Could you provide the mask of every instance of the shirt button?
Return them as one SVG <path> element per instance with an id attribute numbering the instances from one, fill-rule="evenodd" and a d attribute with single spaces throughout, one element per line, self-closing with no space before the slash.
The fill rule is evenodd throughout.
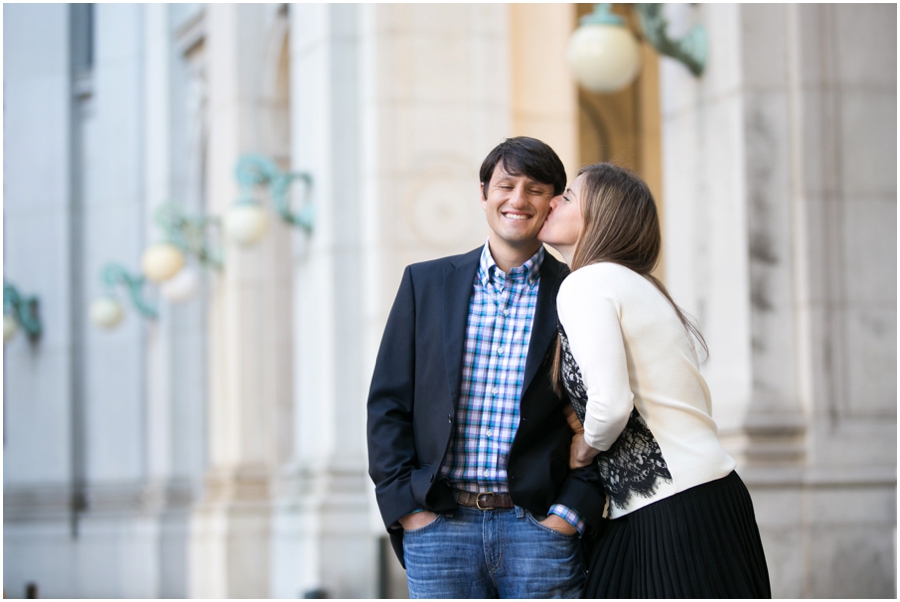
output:
<path id="1" fill-rule="evenodd" d="M 489 439 L 492 435 L 492 430 L 488 430 L 486 433 L 486 435 Z"/>
<path id="2" fill-rule="evenodd" d="M 503 348 L 499 348 L 501 349 L 498 349 L 498 355 L 503 355 L 503 350 L 504 352 Z"/>
<path id="3" fill-rule="evenodd" d="M 508 309 L 504 309 L 503 312 L 504 316 L 508 316 L 510 312 L 509 311 Z"/>

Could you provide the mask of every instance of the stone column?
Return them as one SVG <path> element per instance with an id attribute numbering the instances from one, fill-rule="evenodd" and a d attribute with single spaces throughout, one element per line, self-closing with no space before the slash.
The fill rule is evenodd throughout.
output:
<path id="1" fill-rule="evenodd" d="M 785 529 L 776 523 L 779 540 L 801 545 L 782 555 L 797 569 L 800 595 L 812 597 L 896 597 L 897 301 L 897 5 L 788 5 L 782 8 L 789 42 L 787 68 L 792 184 L 791 205 L 795 255 L 794 276 L 798 396 L 808 418 L 808 461 L 795 520 L 806 528 Z M 783 501 L 771 508 L 770 517 L 784 517 Z"/>
<path id="2" fill-rule="evenodd" d="M 202 421 L 206 372 L 201 341 L 205 331 L 202 292 L 189 301 L 172 303 L 159 296 L 159 318 L 148 327 L 146 374 L 147 482 L 145 486 L 143 512 L 157 519 L 158 563 L 156 597 L 186 597 L 188 593 L 188 554 L 190 510 L 203 475 L 205 431 Z M 203 121 L 201 111 L 190 111 L 182 53 L 176 51 L 176 32 L 179 28 L 169 5 L 155 4 L 144 7 L 144 80 L 143 85 L 144 153 L 144 239 L 150 244 L 162 240 L 164 233 L 156 221 L 157 210 L 164 203 L 176 203 L 188 216 L 201 215 L 199 173 L 191 173 L 191 168 L 201 164 L 200 144 L 185 144 Z M 192 256 L 187 257 L 188 264 L 204 278 L 203 269 Z"/>
<path id="3" fill-rule="evenodd" d="M 513 4 L 509 6 L 511 70 L 512 135 L 530 136 L 542 140 L 555 150 L 566 167 L 569 181 L 574 180 L 580 167 L 578 163 L 578 90 L 576 81 L 564 59 L 570 35 L 577 25 L 575 4 Z"/>
<path id="4" fill-rule="evenodd" d="M 668 6 L 673 32 L 685 31 L 691 21 L 704 23 L 710 35 L 710 58 L 702 78 L 694 79 L 684 67 L 666 58 L 661 65 L 665 207 L 666 283 L 675 300 L 698 318 L 712 352 L 705 369 L 722 440 L 738 461 L 738 469 L 753 494 L 776 597 L 885 596 L 892 592 L 896 491 L 896 15 L 896 7 L 758 5 Z"/>
<path id="5" fill-rule="evenodd" d="M 385 532 L 374 503 L 374 488 L 366 473 L 365 402 L 377 347 L 405 264 L 469 250 L 484 243 L 487 231 L 478 196 L 478 169 L 486 152 L 510 135 L 508 7 L 481 5 L 295 5 L 291 7 L 292 159 L 295 168 L 312 172 L 317 216 L 315 232 L 309 240 L 297 239 L 294 256 L 296 331 L 294 455 L 283 475 L 275 537 L 275 596 L 296 596 L 318 589 L 334 597 L 373 597 L 393 592 L 391 574 L 400 568 L 391 550 L 383 546 Z"/>
<path id="6" fill-rule="evenodd" d="M 375 597 L 374 546 L 367 534 L 367 511 L 364 419 L 360 399 L 360 305 L 364 294 L 360 286 L 361 255 L 359 235 L 360 197 L 359 15 L 361 8 L 354 5 L 301 5 L 290 6 L 290 96 L 292 168 L 312 175 L 312 201 L 315 205 L 315 223 L 313 235 L 295 234 L 293 256 L 294 371 L 293 443 L 290 460 L 282 471 L 278 489 L 278 505 L 273 532 L 273 595 L 280 597 L 326 596 L 331 597 Z"/>
<path id="7" fill-rule="evenodd" d="M 286 300 L 289 261 L 284 250 L 288 229 L 269 204 L 270 228 L 265 240 L 251 248 L 242 248 L 225 239 L 225 269 L 212 280 L 209 304 L 208 364 L 209 368 L 208 419 L 208 467 L 202 501 L 194 508 L 190 548 L 190 597 L 262 598 L 271 596 L 270 577 L 271 480 L 277 458 L 277 408 L 284 403 L 281 397 L 290 393 L 290 312 Z M 233 170 L 240 155 L 250 152 L 267 152 L 259 140 L 265 95 L 267 37 L 276 8 L 271 5 L 207 5 L 205 17 L 207 34 L 205 40 L 209 130 L 206 183 L 208 213 L 223 215 L 240 193 Z"/>
<path id="8" fill-rule="evenodd" d="M 490 4 L 414 5 L 370 5 L 364 10 L 363 67 L 362 206 L 361 225 L 364 300 L 361 367 L 363 376 L 357 399 L 364 401 L 386 321 L 406 264 L 464 252 L 484 244 L 488 231 L 480 200 L 479 167 L 489 151 L 508 137 L 522 133 L 516 127 L 549 126 L 567 107 L 529 112 L 536 104 L 524 106 L 516 119 L 512 104 L 515 52 L 511 36 L 511 6 Z M 380 594 L 390 598 L 406 596 L 406 577 L 389 544 L 374 495 L 374 486 L 368 481 L 370 536 L 380 539 Z M 566 141 L 568 130 L 557 141 Z"/>
<path id="9" fill-rule="evenodd" d="M 71 508 L 73 488 L 73 408 L 80 405 L 75 387 L 81 347 L 74 335 L 83 331 L 85 317 L 74 308 L 84 309 L 82 282 L 71 274 L 80 256 L 80 241 L 73 231 L 73 223 L 80 224 L 80 207 L 72 181 L 73 94 L 70 55 L 70 6 L 21 4 L 3 7 L 4 82 L 3 229 L 3 277 L 25 295 L 40 297 L 41 340 L 33 345 L 22 330 L 3 348 L 3 504 L 3 588 L 7 596 L 24 597 L 28 583 L 38 583 L 41 597 L 71 596 Z"/>

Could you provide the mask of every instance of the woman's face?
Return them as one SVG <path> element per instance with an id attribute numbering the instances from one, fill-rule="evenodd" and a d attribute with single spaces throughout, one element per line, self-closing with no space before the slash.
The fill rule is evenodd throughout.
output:
<path id="1" fill-rule="evenodd" d="M 580 194 L 584 176 L 579 176 L 563 194 L 552 199 L 550 204 L 551 210 L 538 235 L 539 240 L 552 246 L 565 256 L 574 253 L 574 249 L 582 230 L 583 222 L 580 205 Z"/>

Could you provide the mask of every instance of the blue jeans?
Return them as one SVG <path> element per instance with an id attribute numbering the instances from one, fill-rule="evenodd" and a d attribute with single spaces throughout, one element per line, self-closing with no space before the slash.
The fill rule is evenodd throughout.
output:
<path id="1" fill-rule="evenodd" d="M 541 525 L 532 514 L 518 507 L 511 509 L 482 511 L 474 508 L 460 507 L 453 515 L 439 515 L 435 521 L 424 527 L 404 532 L 403 545 L 410 598 L 576 598 L 580 596 L 585 582 L 585 565 L 578 535 L 568 536 Z"/>

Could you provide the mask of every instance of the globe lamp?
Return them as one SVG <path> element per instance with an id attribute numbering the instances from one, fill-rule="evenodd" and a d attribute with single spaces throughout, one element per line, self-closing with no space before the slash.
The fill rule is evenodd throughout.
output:
<path id="1" fill-rule="evenodd" d="M 249 246 L 260 242 L 267 232 L 269 219 L 263 207 L 260 203 L 250 200 L 243 200 L 235 203 L 224 216 L 224 228 L 230 239 L 242 246 Z"/>
<path id="2" fill-rule="evenodd" d="M 155 243 L 145 250 L 141 258 L 141 268 L 144 275 L 150 281 L 159 283 L 171 278 L 184 266 L 185 260 L 183 252 L 176 246 L 170 243 Z"/>
<path id="3" fill-rule="evenodd" d="M 16 334 L 18 329 L 17 321 L 12 314 L 5 313 L 3 317 L 3 340 L 5 344 L 12 339 Z"/>
<path id="4" fill-rule="evenodd" d="M 624 89 L 634 81 L 641 68 L 641 52 L 639 44 L 630 30 L 624 25 L 624 20 L 610 12 L 609 5 L 601 5 L 592 14 L 582 18 L 581 24 L 570 38 L 567 50 L 567 61 L 575 76 L 584 87 L 592 91 L 602 93 L 611 93 Z"/>
<path id="5" fill-rule="evenodd" d="M 109 296 L 104 296 L 97 299 L 91 304 L 89 312 L 91 321 L 98 326 L 108 329 L 114 328 L 122 319 L 124 315 L 124 311 L 121 304 L 115 297 Z"/>
<path id="6" fill-rule="evenodd" d="M 197 271 L 193 268 L 189 266 L 185 266 L 176 274 L 171 278 L 163 282 L 159 287 L 160 294 L 170 302 L 175 303 L 182 303 L 191 299 L 197 292 L 199 288 L 199 277 Z"/>

